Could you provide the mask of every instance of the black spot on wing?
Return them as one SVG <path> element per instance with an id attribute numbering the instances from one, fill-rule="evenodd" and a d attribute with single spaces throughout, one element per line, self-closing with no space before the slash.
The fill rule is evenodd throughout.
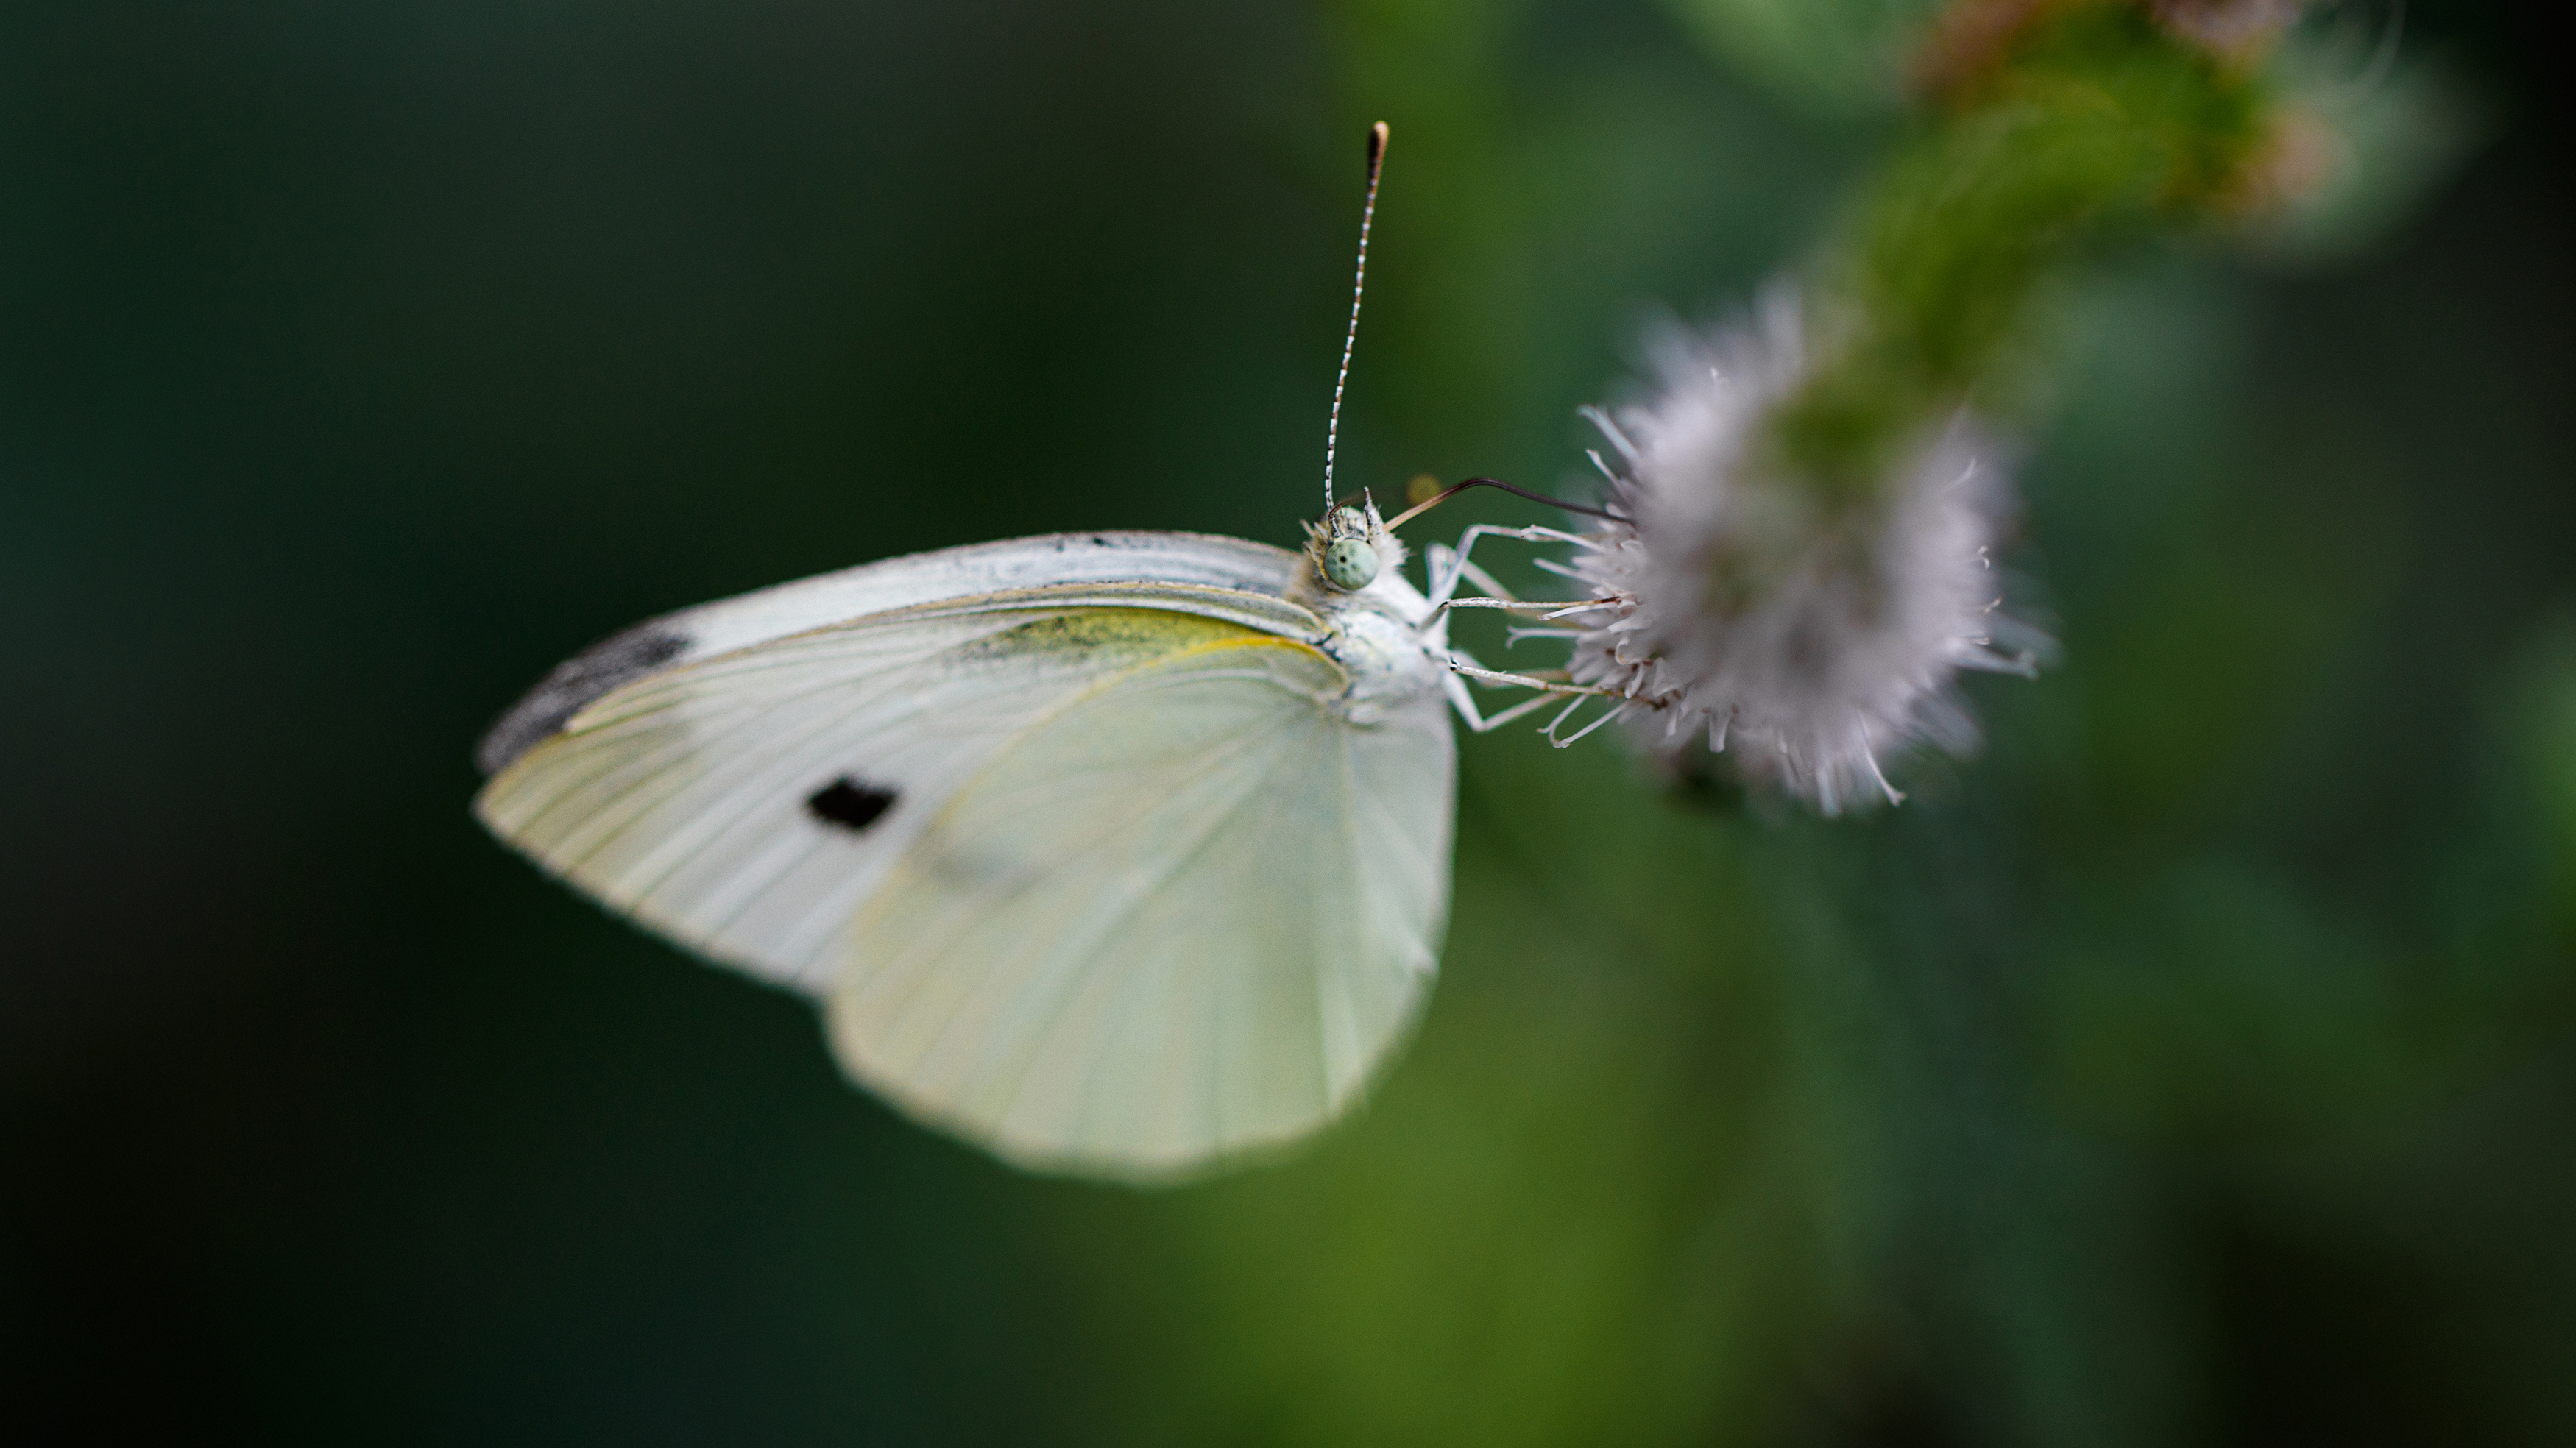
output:
<path id="1" fill-rule="evenodd" d="M 856 833 L 862 832 L 892 807 L 898 797 L 894 791 L 864 783 L 852 776 L 844 775 L 809 795 L 805 802 L 807 810 L 819 821 Z"/>
<path id="2" fill-rule="evenodd" d="M 476 763 L 487 776 L 499 772 L 538 744 L 557 733 L 569 719 L 586 706 L 623 685 L 651 674 L 688 650 L 690 639 L 665 625 L 647 624 L 614 636 L 562 663 L 495 723 L 476 748 Z"/>

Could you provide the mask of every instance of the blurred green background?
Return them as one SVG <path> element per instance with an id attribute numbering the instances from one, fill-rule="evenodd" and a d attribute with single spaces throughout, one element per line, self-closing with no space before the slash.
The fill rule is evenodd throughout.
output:
<path id="1" fill-rule="evenodd" d="M 2194 241 L 2113 256 L 2058 297 L 2015 566 L 2067 656 L 2043 681 L 1978 680 L 1984 758 L 1912 765 L 1908 806 L 1840 824 L 1654 786 L 1605 733 L 1562 753 L 1520 730 L 1465 742 L 1455 924 L 1428 1022 L 1366 1111 L 1284 1165 L 1161 1193 L 1030 1178 L 908 1124 L 839 1081 L 808 1006 L 686 959 L 545 882 L 467 819 L 479 729 L 560 656 L 653 612 L 883 555 L 1059 528 L 1183 527 L 1289 543 L 1314 491 L 1368 120 L 1395 126 L 1342 466 L 1386 497 L 1417 471 L 1567 484 L 1583 465 L 1575 405 L 1614 389 L 1657 309 L 1714 316 L 1814 249 L 1894 125 L 1754 17 L 1868 10 L 1703 3 L 548 3 L 106 3 L 0 6 L 0 604 L 19 664 L 0 694 L 7 941 L 0 970 L 0 1353 L 12 1415 L 293 1441 L 2091 1444 L 2576 1442 L 2576 351 L 2564 82 L 2538 6 L 2416 4 L 2405 51 L 2448 75 L 2475 150 L 2365 239 L 2290 255 Z M 1478 494 L 1415 532 L 1544 515 Z"/>

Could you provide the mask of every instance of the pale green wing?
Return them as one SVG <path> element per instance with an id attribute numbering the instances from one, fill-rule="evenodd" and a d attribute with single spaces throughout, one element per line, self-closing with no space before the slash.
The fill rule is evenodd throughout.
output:
<path id="1" fill-rule="evenodd" d="M 571 717 L 614 690 L 658 672 L 874 615 L 1038 587 L 1126 584 L 1141 580 L 1172 587 L 1283 597 L 1289 592 L 1299 555 L 1274 547 L 1221 536 L 1171 532 L 1112 532 L 1046 535 L 899 557 L 771 587 L 663 616 L 623 631 L 564 662 L 493 726 L 477 750 L 484 774 L 495 774 L 562 728 Z"/>
<path id="2" fill-rule="evenodd" d="M 478 817 L 510 844 L 606 904 L 713 958 L 808 993 L 822 994 L 843 968 L 847 926 L 912 839 L 1009 738 L 1106 680 L 1209 643 L 1313 636 L 1316 616 L 1275 596 L 1153 582 L 1028 588 L 875 614 L 652 671 L 590 700 L 513 757 L 477 798 Z"/>
<path id="3" fill-rule="evenodd" d="M 1308 1131 L 1352 1103 L 1420 1006 L 1433 974 L 1447 897 L 1455 750 L 1440 697 L 1432 693 L 1371 727 L 1354 726 L 1333 705 L 1345 684 L 1340 668 L 1311 647 L 1249 635 L 1181 650 L 1095 686 L 1012 739 L 936 813 L 858 914 L 842 945 L 849 962 L 831 997 L 832 1038 L 848 1070 L 907 1107 L 1025 1164 L 1150 1179 Z"/>

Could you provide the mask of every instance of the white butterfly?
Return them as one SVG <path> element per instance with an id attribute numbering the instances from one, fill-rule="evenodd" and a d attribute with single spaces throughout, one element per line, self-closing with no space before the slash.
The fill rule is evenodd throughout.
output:
<path id="1" fill-rule="evenodd" d="M 1433 975 L 1447 905 L 1455 769 L 1444 617 L 1391 566 L 1402 555 L 1373 512 L 1343 509 L 1303 555 L 1235 539 L 1173 533 L 1055 535 L 899 558 L 677 613 L 615 636 L 558 668 L 484 740 L 480 819 L 548 870 L 697 952 L 824 1000 L 835 1050 L 852 1075 L 908 1109 L 1030 1166 L 1156 1175 L 1304 1133 L 1349 1105 L 1420 1008 Z M 1326 562 L 1356 558 L 1363 587 L 1335 587 Z"/>
<path id="2" fill-rule="evenodd" d="M 1421 1009 L 1434 976 L 1449 894 L 1455 758 L 1446 707 L 1481 719 L 1451 663 L 1442 603 L 1469 569 L 1463 556 L 1435 549 L 1430 597 L 1399 576 L 1404 551 L 1372 506 L 1329 509 L 1302 553 L 1227 538 L 1153 531 L 1051 536 L 897 558 L 676 613 L 617 635 L 555 669 L 483 741 L 479 818 L 547 870 L 693 951 L 820 999 L 843 1068 L 906 1110 L 1030 1167 L 1151 1179 L 1303 1135 L 1352 1104 Z"/>

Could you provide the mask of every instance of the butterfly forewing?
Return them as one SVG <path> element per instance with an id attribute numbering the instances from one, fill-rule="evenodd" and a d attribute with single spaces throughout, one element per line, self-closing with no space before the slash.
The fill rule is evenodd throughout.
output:
<path id="1" fill-rule="evenodd" d="M 1023 590 L 869 616 L 655 672 L 596 699 L 491 780 L 476 806 L 489 827 L 554 873 L 703 953 L 780 983 L 819 994 L 840 971 L 828 944 L 932 808 L 1002 742 L 1053 706 L 1116 673 L 1210 637 L 1261 637 L 1316 628 L 1314 616 L 1277 598 L 1223 590 L 1140 583 Z"/>
<path id="2" fill-rule="evenodd" d="M 894 611 L 1032 588 L 1148 580 L 1165 585 L 1279 597 L 1287 593 L 1298 556 L 1275 547 L 1220 536 L 1169 532 L 1111 532 L 1050 535 L 908 555 L 763 589 L 663 616 L 622 632 L 565 662 L 496 723 L 477 750 L 484 774 L 498 773 L 590 704 L 618 688 L 669 668 L 753 648 L 813 630 Z"/>

